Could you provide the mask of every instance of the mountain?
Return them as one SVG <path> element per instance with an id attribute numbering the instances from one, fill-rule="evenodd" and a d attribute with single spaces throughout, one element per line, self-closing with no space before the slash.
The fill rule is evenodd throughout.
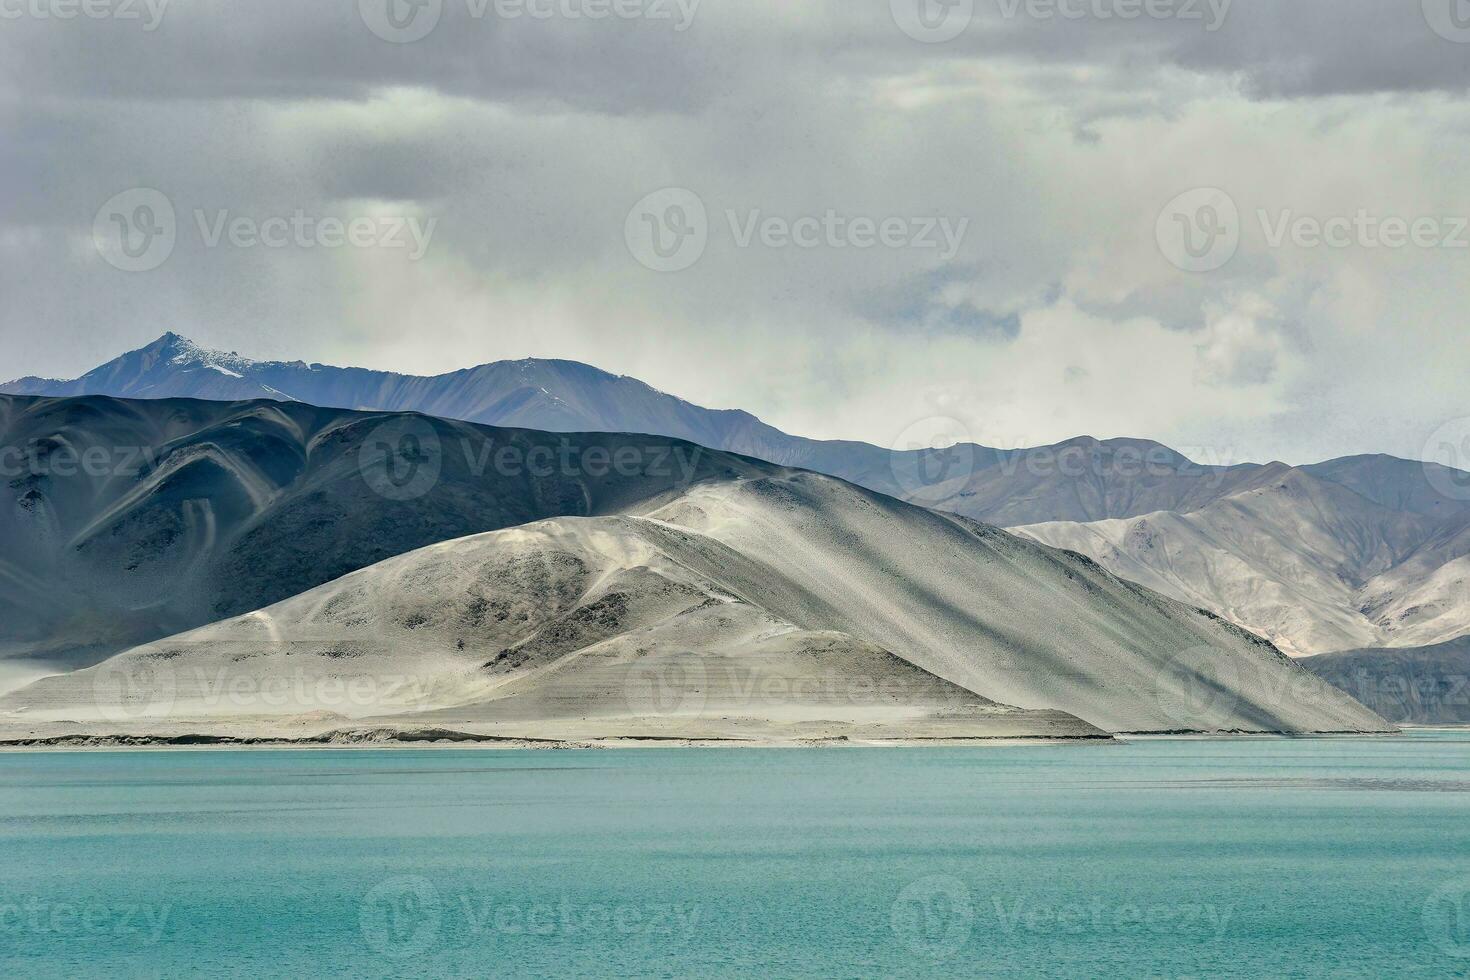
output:
<path id="1" fill-rule="evenodd" d="M 617 376 L 577 362 L 560 360 L 526 360 L 488 364 L 430 378 L 301 362 L 256 362 L 236 354 L 210 350 L 169 332 L 147 347 L 127 353 L 73 381 L 26 378 L 0 386 L 0 393 L 69 397 L 95 395 L 140 399 L 183 397 L 231 401 L 262 399 L 297 401 L 322 407 L 391 412 L 415 412 L 449 419 L 554 432 L 592 431 L 653 433 L 764 458 L 802 451 L 782 447 L 811 443 L 784 434 L 742 411 L 715 411 L 694 406 L 631 378 Z"/>
<path id="2" fill-rule="evenodd" d="M 225 401 L 271 399 L 353 410 L 418 413 L 483 424 L 558 432 L 646 432 L 840 477 L 874 490 L 1004 526 L 1052 520 L 1088 520 L 1198 507 L 1238 489 L 1268 479 L 1263 467 L 1204 467 L 1161 445 L 1144 440 L 1080 438 L 1049 447 L 1003 450 L 973 445 L 891 450 L 860 442 L 812 440 L 786 434 L 744 411 L 703 409 L 640 382 L 568 360 L 528 360 L 492 363 L 429 378 L 300 362 L 256 362 L 236 354 L 209 350 L 171 332 L 144 348 L 126 354 L 72 381 L 26 378 L 0 386 L 0 393 L 62 397 L 97 395 L 136 399 L 183 397 Z"/>
<path id="3" fill-rule="evenodd" d="M 1396 649 L 1364 649 L 1314 656 L 1299 661 L 1303 666 L 1392 721 L 1407 724 L 1456 725 L 1470 724 L 1470 637 L 1462 637 L 1454 641 L 1426 647 Z"/>
<path id="4" fill-rule="evenodd" d="M 1393 484 L 1377 481 L 1378 500 L 1317 476 L 1318 468 L 1283 468 L 1268 484 L 1228 496 L 1188 513 L 1157 513 L 1125 520 L 1044 523 L 1014 529 L 1035 540 L 1089 555 L 1116 573 L 1184 601 L 1199 604 L 1264 635 L 1288 652 L 1300 655 L 1371 646 L 1418 646 L 1470 633 L 1470 515 L 1462 510 L 1445 519 L 1435 512 L 1464 506 L 1446 499 L 1414 498 L 1423 475 Z M 1336 475 L 1371 476 L 1364 462 L 1354 467 L 1337 466 Z M 1379 478 L 1402 461 L 1389 461 L 1377 466 Z"/>
<path id="5" fill-rule="evenodd" d="M 876 663 L 888 655 L 996 705 L 1071 715 L 1107 731 L 1209 730 L 1290 731 L 1384 730 L 1384 722 L 1299 668 L 1267 643 L 1214 617 L 1120 580 L 1082 556 L 1052 550 L 978 522 L 921 508 L 831 478 L 653 436 L 555 434 L 489 428 L 413 415 L 344 412 L 291 403 L 0 397 L 0 446 L 35 446 L 40 466 L 12 483 L 0 509 L 0 540 L 11 559 L 0 566 L 0 641 L 15 656 L 95 663 L 101 650 L 134 647 L 88 674 L 39 681 L 7 700 L 9 707 L 82 717 L 99 706 L 99 679 L 133 663 L 207 664 L 224 655 L 258 683 L 273 680 L 298 641 L 310 643 L 293 670 L 326 660 L 337 672 L 370 665 L 373 636 L 465 698 L 484 699 L 498 691 L 495 663 L 533 671 L 575 669 L 574 658 L 614 640 L 620 657 L 673 656 L 702 634 L 684 618 L 732 601 L 744 605 L 728 629 L 786 663 L 811 651 Z M 141 469 L 116 465 L 107 447 L 140 449 Z M 245 639 L 264 644 L 264 658 L 227 645 Z M 1056 715 L 1048 714 L 1034 731 L 1056 731 Z M 376 602 L 353 599 L 363 581 Z M 427 643 L 396 643 L 407 629 Z M 522 533 L 475 537 L 509 527 Z"/>
<path id="6" fill-rule="evenodd" d="M 129 353 L 73 381 L 23 379 L 0 390 L 62 397 L 97 394 L 134 398 L 267 399 L 382 413 L 410 411 L 478 423 L 559 432 L 646 432 L 834 476 L 888 495 L 1023 532 L 1049 544 L 1084 552 L 1116 573 L 1226 617 L 1298 655 L 1358 647 L 1422 645 L 1470 632 L 1470 493 L 1446 493 L 1444 487 L 1470 486 L 1470 474 L 1385 456 L 1358 456 L 1295 468 L 1279 462 L 1222 467 L 1197 464 L 1166 446 L 1144 440 L 1077 438 L 1052 446 L 1007 451 L 972 445 L 895 451 L 857 442 L 823 442 L 787 435 L 745 412 L 703 409 L 628 378 L 570 361 L 530 360 L 489 364 L 432 378 L 294 362 L 256 362 L 235 354 L 207 350 L 174 333 Z"/>
<path id="7" fill-rule="evenodd" d="M 948 682 L 877 646 L 842 632 L 802 628 L 730 589 L 730 572 L 750 562 L 718 542 L 643 518 L 556 519 L 422 549 L 332 582 L 264 610 L 167 639 L 82 671 L 43 680 L 15 696 L 31 726 L 56 718 L 215 730 L 265 716 L 278 724 L 294 716 L 401 729 L 429 728 L 477 735 L 582 741 L 607 738 L 753 739 L 1073 737 L 1106 737 L 1070 714 L 1005 707 Z M 98 700 L 97 690 L 117 691 L 116 700 Z M 767 591 L 781 580 L 763 569 Z"/>
<path id="8" fill-rule="evenodd" d="M 670 439 L 599 434 L 576 436 L 479 427 L 426 417 L 355 413 L 280 402 L 131 401 L 100 397 L 57 399 L 0 396 L 0 606 L 0 658 L 72 665 L 278 601 L 375 562 L 435 542 L 551 517 L 616 513 L 702 479 L 770 471 L 770 467 Z"/>

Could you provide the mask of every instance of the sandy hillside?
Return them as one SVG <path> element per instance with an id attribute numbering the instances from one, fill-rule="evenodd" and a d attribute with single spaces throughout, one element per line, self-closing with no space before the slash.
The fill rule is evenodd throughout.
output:
<path id="1" fill-rule="evenodd" d="M 1391 727 L 1262 642 L 1206 614 L 1121 582 L 1087 559 L 1044 548 L 984 525 L 938 515 L 820 475 L 791 471 L 703 483 L 634 517 L 554 520 L 438 544 L 376 565 L 262 610 L 133 650 L 94 669 L 41 681 L 0 702 L 13 719 L 227 719 L 324 711 L 357 718 L 397 711 L 432 720 L 511 726 L 519 733 L 562 731 L 591 719 L 626 730 L 690 733 L 818 724 L 886 729 L 892 738 L 913 730 L 1048 735 L 1091 731 L 1059 710 L 1108 731 L 1370 731 Z M 274 683 L 286 691 L 271 705 L 264 693 Z"/>
<path id="2" fill-rule="evenodd" d="M 6 473 L 0 488 L 0 693 L 37 673 L 88 665 L 128 648 L 269 605 L 383 560 L 441 541 L 552 517 L 624 513 L 704 480 L 783 472 L 780 468 L 658 436 L 554 434 L 484 427 L 420 416 L 359 413 L 277 402 L 216 403 L 184 400 L 128 401 L 99 397 L 57 399 L 0 396 L 0 446 Z"/>
<path id="3" fill-rule="evenodd" d="M 1055 522 L 1011 529 L 1046 544 L 1085 553 L 1121 576 L 1194 605 L 1205 607 L 1266 637 L 1293 656 L 1370 647 L 1404 647 L 1436 644 L 1470 633 L 1470 518 L 1463 514 L 1440 515 L 1432 504 L 1388 495 L 1382 485 L 1346 487 L 1294 469 L 1265 485 L 1225 497 L 1191 513 L 1157 513 L 1129 519 L 1083 523 Z M 1402 481 L 1404 494 L 1423 489 L 1419 483 Z M 1373 493 L 1392 507 L 1362 494 Z"/>
<path id="4" fill-rule="evenodd" d="M 722 572 L 735 569 L 737 578 L 768 574 L 715 540 L 655 522 L 632 518 L 554 520 L 433 546 L 354 574 L 277 605 L 129 652 L 97 667 L 49 679 L 0 702 L 0 710 L 24 708 L 5 728 L 60 734 L 67 719 L 95 731 L 279 731 L 283 720 L 300 716 L 322 726 L 358 723 L 429 726 L 462 732 L 579 740 L 614 737 L 737 739 L 1099 737 L 1097 729 L 1063 713 L 1006 708 L 941 679 L 878 646 L 841 632 L 802 628 L 739 596 L 720 581 Z"/>

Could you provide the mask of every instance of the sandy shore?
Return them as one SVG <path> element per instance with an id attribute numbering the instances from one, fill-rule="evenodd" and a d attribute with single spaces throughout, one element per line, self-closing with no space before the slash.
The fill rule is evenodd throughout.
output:
<path id="1" fill-rule="evenodd" d="M 783 724 L 754 718 L 623 718 L 490 722 L 478 719 L 405 717 L 350 720 L 338 717 L 143 720 L 120 724 L 97 721 L 0 721 L 0 750 L 64 748 L 141 748 L 376 747 L 472 747 L 540 749 L 658 747 L 777 747 L 1061 744 L 1114 741 L 1110 735 L 1075 723 L 1069 716 L 1057 712 L 1054 725 L 1044 725 L 1048 712 L 1014 712 L 982 716 L 874 719 L 860 723 L 796 721 Z"/>

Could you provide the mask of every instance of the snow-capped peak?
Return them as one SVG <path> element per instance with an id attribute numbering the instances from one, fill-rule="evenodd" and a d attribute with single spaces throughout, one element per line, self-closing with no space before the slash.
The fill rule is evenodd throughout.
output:
<path id="1" fill-rule="evenodd" d="M 215 371 L 230 377 L 242 378 L 244 372 L 255 366 L 256 362 L 235 352 L 227 352 L 205 348 L 188 338 L 169 332 L 160 339 L 160 353 L 168 355 L 168 363 L 179 366 L 199 367 Z"/>

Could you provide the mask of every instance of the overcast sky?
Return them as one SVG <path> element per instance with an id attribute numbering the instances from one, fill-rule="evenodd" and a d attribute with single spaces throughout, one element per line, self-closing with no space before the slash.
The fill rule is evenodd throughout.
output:
<path id="1" fill-rule="evenodd" d="M 170 329 L 243 355 L 435 373 L 490 360 L 531 356 L 582 359 L 708 406 L 744 408 L 793 433 L 887 443 L 932 418 L 982 444 L 1011 447 L 1086 435 L 1155 437 L 1207 461 L 1318 459 L 1364 451 L 1420 457 L 1435 430 L 1470 413 L 1470 104 L 1470 4 L 1452 0 L 886 0 L 413 0 L 0 0 L 0 375 L 73 376 Z"/>

